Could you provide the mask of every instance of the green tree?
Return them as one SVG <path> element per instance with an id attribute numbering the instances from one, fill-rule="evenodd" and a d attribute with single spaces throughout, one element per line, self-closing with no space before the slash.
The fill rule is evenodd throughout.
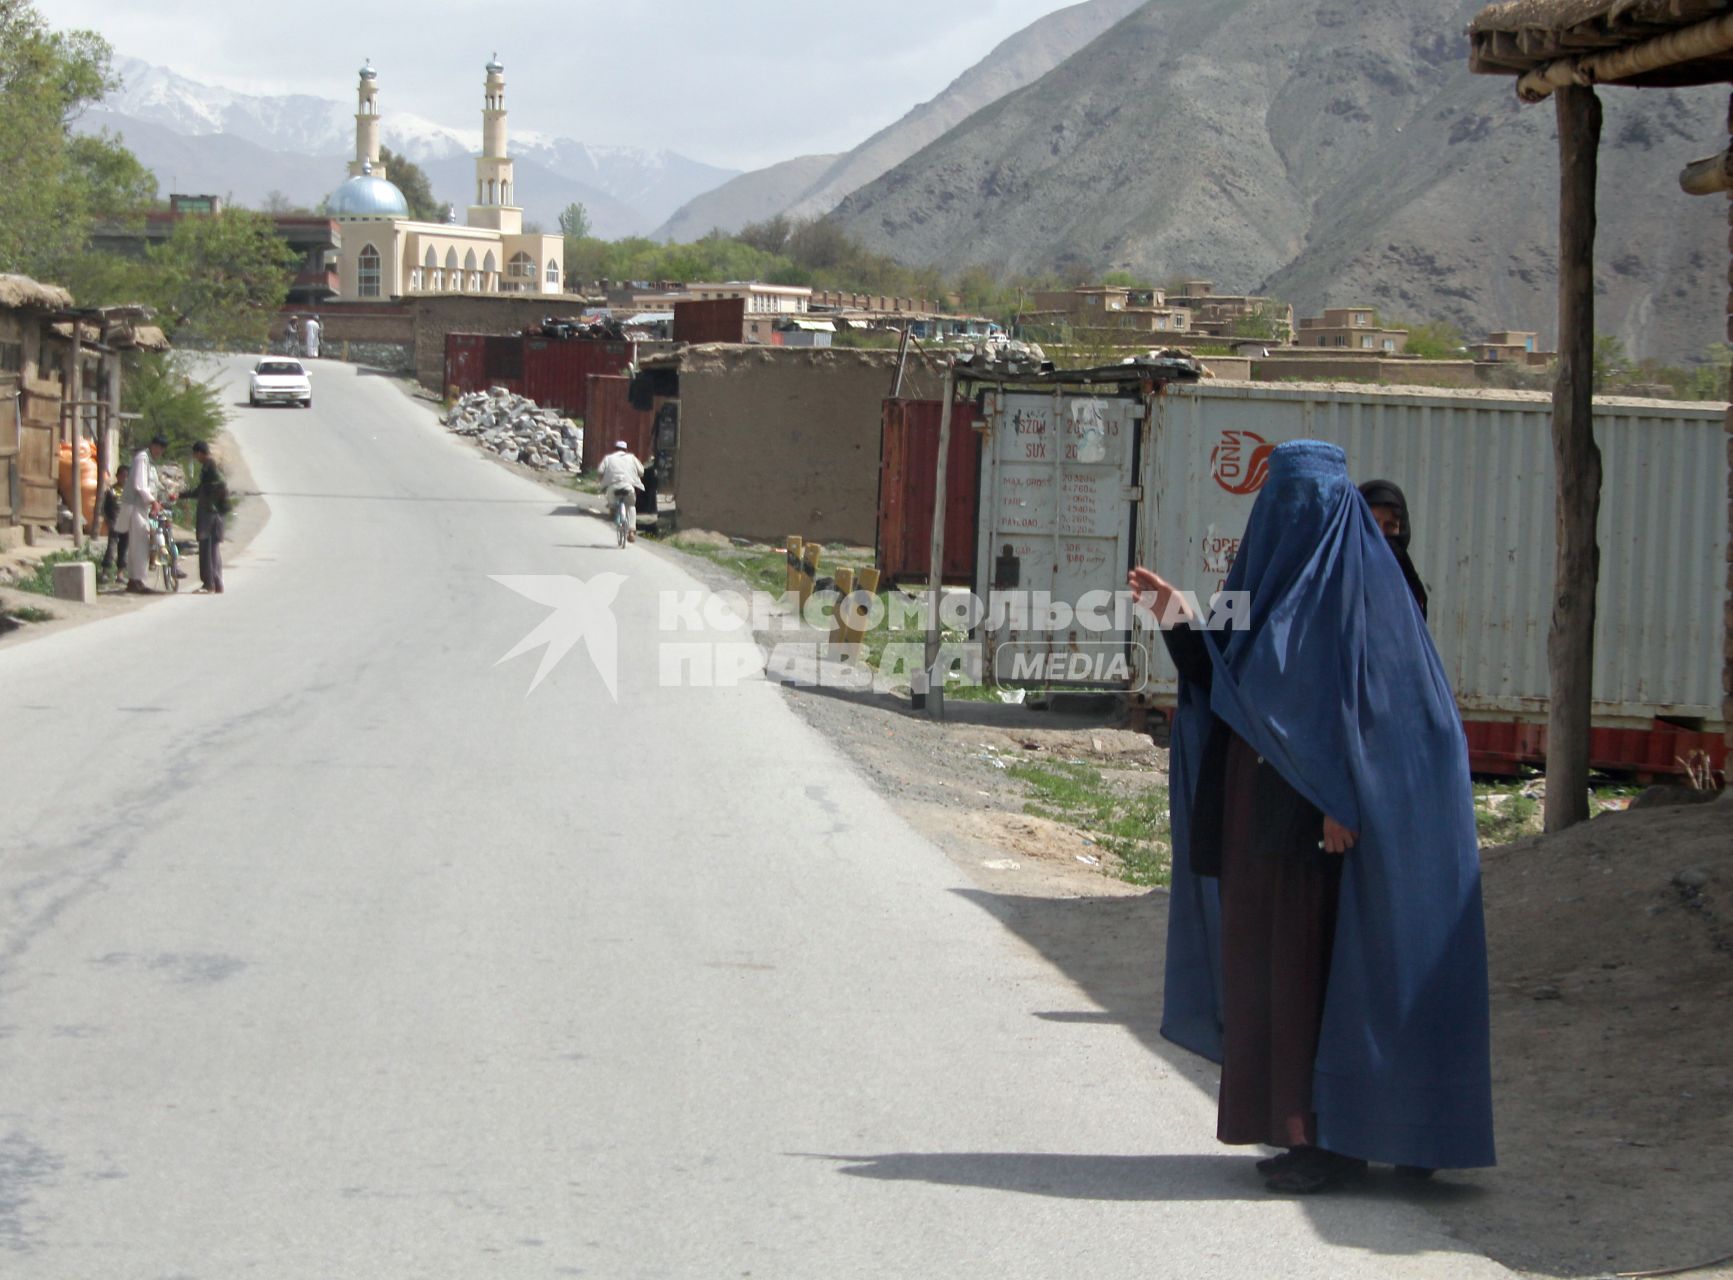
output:
<path id="1" fill-rule="evenodd" d="M 273 318 L 286 299 L 298 257 L 276 233 L 269 216 L 231 208 L 217 215 L 184 217 L 177 222 L 169 240 L 149 252 L 148 263 L 153 270 L 149 300 L 158 309 L 160 321 L 177 343 L 228 350 L 253 350 L 267 342 Z"/>
<path id="2" fill-rule="evenodd" d="M 1258 305 L 1238 318 L 1229 328 L 1233 337 L 1261 341 L 1283 341 L 1289 336 L 1285 309 Z"/>
<path id="3" fill-rule="evenodd" d="M 118 200 L 130 184 L 124 177 L 112 191 L 103 184 L 121 165 L 119 144 L 108 138 L 73 140 L 69 128 L 80 112 L 115 87 L 110 48 L 95 32 L 50 30 L 28 0 L 0 0 L 0 175 L 0 270 L 52 278 L 71 256 L 84 249 L 96 205 Z"/>
<path id="4" fill-rule="evenodd" d="M 586 208 L 582 203 L 573 202 L 567 205 L 560 215 L 558 221 L 561 233 L 567 240 L 582 239 L 590 236 L 592 228 Z"/>
<path id="5" fill-rule="evenodd" d="M 193 376 L 184 357 L 177 353 L 136 353 L 128 357 L 122 383 L 122 411 L 139 417 L 128 420 L 126 448 L 135 449 L 159 434 L 168 441 L 168 458 L 184 462 L 196 440 L 214 438 L 228 418 L 217 389 Z"/>
<path id="6" fill-rule="evenodd" d="M 446 205 L 435 198 L 428 176 L 421 168 L 408 158 L 382 146 L 380 152 L 380 163 L 384 167 L 391 182 L 403 193 L 412 219 L 424 222 L 443 222 Z"/>
<path id="7" fill-rule="evenodd" d="M 786 251 L 793 228 L 793 222 L 784 214 L 778 214 L 768 219 L 747 224 L 736 234 L 736 238 L 745 244 L 767 254 L 780 255 Z"/>
<path id="8" fill-rule="evenodd" d="M 1604 392 L 1626 380 L 1631 372 L 1631 360 L 1621 340 L 1613 335 L 1596 335 L 1593 345 L 1593 389 L 1597 392 Z"/>

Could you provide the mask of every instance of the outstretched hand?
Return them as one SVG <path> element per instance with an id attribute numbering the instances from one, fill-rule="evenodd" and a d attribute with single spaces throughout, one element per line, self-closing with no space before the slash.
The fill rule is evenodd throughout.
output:
<path id="1" fill-rule="evenodd" d="M 1128 581 L 1135 605 L 1148 611 L 1154 618 L 1157 626 L 1164 628 L 1172 624 L 1192 621 L 1192 612 L 1184 598 L 1173 585 L 1159 575 L 1141 565 L 1129 572 Z"/>

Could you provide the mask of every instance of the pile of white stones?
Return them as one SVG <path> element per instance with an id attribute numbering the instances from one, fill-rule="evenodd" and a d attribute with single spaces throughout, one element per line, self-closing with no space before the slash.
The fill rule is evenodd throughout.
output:
<path id="1" fill-rule="evenodd" d="M 555 411 L 540 408 L 536 403 L 497 386 L 488 391 L 464 395 L 449 409 L 444 422 L 454 433 L 476 439 L 479 444 L 509 462 L 516 462 L 541 470 L 577 473 L 581 470 L 582 429 Z"/>
<path id="2" fill-rule="evenodd" d="M 967 344 L 958 351 L 955 362 L 958 366 L 977 370 L 1018 374 L 1040 372 L 1047 363 L 1046 353 L 1040 345 L 996 335 L 975 343 Z"/>

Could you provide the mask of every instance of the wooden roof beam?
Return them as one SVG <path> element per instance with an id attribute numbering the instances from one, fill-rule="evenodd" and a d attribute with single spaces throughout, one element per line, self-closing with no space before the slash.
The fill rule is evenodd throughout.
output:
<path id="1" fill-rule="evenodd" d="M 1622 81 L 1680 64 L 1733 54 L 1733 14 L 1726 14 L 1698 24 L 1620 49 L 1558 60 L 1530 71 L 1519 79 L 1516 91 L 1522 100 L 1533 104 L 1544 100 L 1559 89 Z"/>

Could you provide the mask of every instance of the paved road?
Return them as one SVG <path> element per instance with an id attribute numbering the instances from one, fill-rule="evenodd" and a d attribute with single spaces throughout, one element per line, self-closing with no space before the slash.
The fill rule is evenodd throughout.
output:
<path id="1" fill-rule="evenodd" d="M 899 1277 L 1504 1275 L 1450 1242 L 1422 1209 L 1382 1196 L 1299 1203 L 1268 1198 L 1238 1156 L 1210 1142 L 1213 1104 L 1178 1062 L 1164 1063 L 974 903 L 947 857 L 905 827 L 771 686 L 658 687 L 659 596 L 697 585 L 656 552 L 607 546 L 601 523 L 560 513 L 556 496 L 480 458 L 389 382 L 323 363 L 313 412 L 238 409 L 235 431 L 273 514 L 218 598 L 174 598 L 115 620 L 0 649 L 0 1272 L 9 1277 Z M 529 694 L 538 655 L 497 662 L 550 612 L 490 576 L 617 574 L 618 701 L 581 644 Z"/>

